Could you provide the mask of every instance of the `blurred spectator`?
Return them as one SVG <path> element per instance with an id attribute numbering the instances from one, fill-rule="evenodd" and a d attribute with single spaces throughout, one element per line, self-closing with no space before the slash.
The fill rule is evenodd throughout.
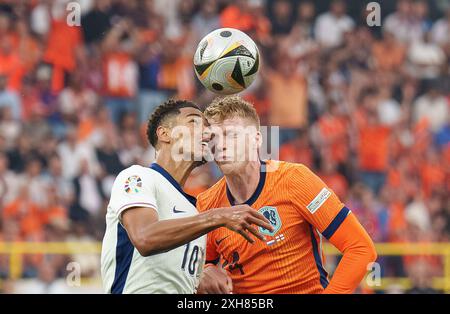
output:
<path id="1" fill-rule="evenodd" d="M 433 79 L 437 78 L 440 74 L 442 69 L 446 62 L 446 57 L 444 52 L 442 48 L 437 44 L 431 41 L 430 33 L 425 33 L 422 39 L 417 40 L 412 43 L 409 49 L 408 58 L 411 64 L 410 71 L 413 76 L 423 79 Z"/>
<path id="2" fill-rule="evenodd" d="M 39 204 L 35 203 L 30 197 L 29 190 L 26 185 L 23 184 L 16 199 L 6 204 L 2 213 L 2 219 L 5 221 L 17 221 L 19 229 L 17 236 L 24 240 L 43 239 L 43 226 L 40 219 L 40 209 Z"/>
<path id="3" fill-rule="evenodd" d="M 347 199 L 348 191 L 348 182 L 345 176 L 338 172 L 336 161 L 330 158 L 323 156 L 321 163 L 321 167 L 320 176 L 323 181 L 333 190 L 340 199 L 345 201 Z"/>
<path id="4" fill-rule="evenodd" d="M 3 137 L 5 141 L 5 149 L 11 149 L 17 142 L 17 140 L 21 133 L 23 129 L 21 121 L 13 118 L 11 108 L 9 107 L 0 108 L 0 133 Z"/>
<path id="5" fill-rule="evenodd" d="M 424 120 L 429 124 L 431 132 L 437 132 L 443 128 L 447 122 L 449 113 L 449 105 L 448 101 L 442 94 L 439 90 L 437 86 L 435 86 L 435 82 L 428 82 L 425 94 L 417 98 L 413 105 L 413 113 L 414 121 L 417 123 Z"/>
<path id="6" fill-rule="evenodd" d="M 318 120 L 313 127 L 312 135 L 314 135 L 313 140 L 315 146 L 320 150 L 321 156 L 330 160 L 337 165 L 345 163 L 348 159 L 349 149 L 347 132 L 349 125 L 347 118 L 341 107 L 335 102 L 331 101 L 329 104 L 329 108 Z"/>
<path id="7" fill-rule="evenodd" d="M 0 151 L 0 208 L 3 208 L 4 205 L 7 204 L 17 197 L 18 189 L 19 182 L 17 176 L 13 172 L 9 170 L 8 163 L 8 159 L 6 154 Z"/>
<path id="8" fill-rule="evenodd" d="M 83 16 L 81 21 L 85 43 L 87 44 L 99 42 L 104 39 L 105 35 L 111 27 L 111 18 L 112 18 L 110 10 L 111 2 L 110 0 L 98 0 L 94 2 L 94 6 L 88 13 Z"/>
<path id="9" fill-rule="evenodd" d="M 450 43 L 449 33 L 450 31 L 450 5 L 447 9 L 445 16 L 440 19 L 434 23 L 434 24 L 431 31 L 431 35 L 433 42 L 443 47 L 447 47 Z"/>
<path id="10" fill-rule="evenodd" d="M 86 111 L 92 110 L 97 103 L 97 95 L 91 90 L 87 88 L 83 85 L 83 78 L 81 72 L 74 72 L 69 78 L 68 86 L 60 92 L 58 101 L 60 112 L 65 115 L 67 120 L 76 122 L 80 118 L 86 117 L 89 113 L 86 113 Z"/>
<path id="11" fill-rule="evenodd" d="M 430 275 L 429 266 L 426 261 L 420 260 L 410 267 L 409 276 L 411 277 L 413 286 L 405 292 L 408 294 L 435 294 L 439 292 L 431 287 L 431 279 Z"/>
<path id="12" fill-rule="evenodd" d="M 119 156 L 120 162 L 124 167 L 128 167 L 134 164 L 140 164 L 140 161 L 143 154 L 144 150 L 140 144 L 139 146 L 139 138 L 134 131 L 124 131 L 121 136 L 122 146 L 119 150 L 118 154 Z"/>
<path id="13" fill-rule="evenodd" d="M 269 94 L 268 96 L 270 104 L 269 115 L 269 124 L 280 126 L 280 144 L 282 144 L 287 140 L 291 139 L 295 134 L 296 130 L 306 126 L 308 116 L 307 109 L 307 85 L 304 77 L 300 74 L 292 71 L 295 61 L 280 52 L 275 71 L 271 71 L 266 77 Z"/>
<path id="14" fill-rule="evenodd" d="M 402 109 L 399 103 L 394 99 L 392 95 L 393 91 L 392 87 L 388 86 L 380 87 L 378 96 L 379 100 L 377 107 L 379 108 L 377 113 L 380 119 L 380 123 L 387 126 L 392 126 L 398 124 L 402 117 Z"/>
<path id="15" fill-rule="evenodd" d="M 84 278 L 94 277 L 99 275 L 100 269 L 100 261 L 95 255 L 91 254 L 75 254 L 71 256 L 71 261 L 76 263 L 80 270 L 80 275 Z M 85 245 L 94 244 L 95 238 L 89 234 L 85 223 L 76 222 L 72 226 L 72 230 L 71 234 L 67 237 L 67 241 L 74 243 L 82 243 Z"/>
<path id="16" fill-rule="evenodd" d="M 47 1 L 43 1 L 37 5 L 32 8 L 30 18 L 30 23 L 32 31 L 37 34 L 44 36 L 51 30 L 51 25 L 52 15 L 55 19 L 59 19 L 63 16 L 67 0 L 57 0 L 51 2 Z"/>
<path id="17" fill-rule="evenodd" d="M 0 36 L 2 39 L 0 43 L 0 75 L 3 76 L 2 80 L 8 80 L 5 82 L 0 82 L 0 91 L 8 87 L 8 89 L 15 90 L 19 89 L 24 72 L 24 69 L 21 60 L 21 56 L 19 50 L 19 40 L 14 36 L 16 35 L 12 30 L 11 18 L 4 13 L 0 12 Z"/>
<path id="18" fill-rule="evenodd" d="M 374 193 L 378 194 L 385 182 L 386 176 L 386 172 L 389 166 L 390 136 L 391 132 L 390 128 L 381 124 L 377 110 L 377 102 L 378 90 L 371 89 L 364 92 L 361 97 L 361 119 L 358 123 L 358 146 L 359 168 L 361 172 L 361 179 L 365 184 L 371 188 Z"/>
<path id="19" fill-rule="evenodd" d="M 405 59 L 406 50 L 404 45 L 395 39 L 395 35 L 388 30 L 383 31 L 383 39 L 375 43 L 372 48 L 372 53 L 374 58 L 375 66 L 380 69 L 390 71 L 394 70 L 398 70 L 402 65 Z"/>
<path id="20" fill-rule="evenodd" d="M 66 76 L 75 70 L 77 61 L 83 49 L 82 42 L 82 34 L 80 28 L 76 26 L 70 26 L 66 21 L 67 15 L 70 13 L 63 8 L 63 13 L 61 17 L 54 17 L 50 12 L 51 25 L 48 36 L 48 43 L 43 56 L 43 61 L 51 65 L 52 73 L 52 84 L 51 82 L 52 91 L 60 91 L 65 85 L 65 76 Z"/>
<path id="21" fill-rule="evenodd" d="M 294 23 L 294 15 L 295 11 L 293 6 L 293 2 L 289 0 L 278 0 L 271 2 L 273 3 L 268 13 L 270 19 L 271 25 L 271 33 L 274 35 L 285 35 L 289 34 L 291 30 Z"/>
<path id="22" fill-rule="evenodd" d="M 309 141 L 307 133 L 303 131 L 299 131 L 297 137 L 294 139 L 285 143 L 280 146 L 279 156 L 280 160 L 283 160 L 289 162 L 299 162 L 303 164 L 308 167 L 313 167 L 313 155 L 311 147 Z"/>
<path id="23" fill-rule="evenodd" d="M 22 178 L 22 184 L 27 186 L 27 193 L 31 201 L 37 205 L 42 206 L 46 204 L 47 200 L 46 195 L 46 191 L 47 187 L 42 173 L 42 162 L 38 157 L 29 156 L 26 162 L 25 167 L 25 172 Z"/>
<path id="24" fill-rule="evenodd" d="M 113 26 L 107 35 L 103 43 L 104 57 L 104 70 L 105 82 L 104 88 L 107 98 L 105 103 L 109 110 L 113 121 L 117 123 L 123 113 L 135 110 L 132 98 L 136 95 L 138 70 L 137 72 L 137 63 L 133 60 L 133 55 L 137 47 L 137 34 L 131 21 L 127 20 L 122 20 Z"/>
<path id="25" fill-rule="evenodd" d="M 201 8 L 199 12 L 193 17 L 192 24 L 193 29 L 194 33 L 196 33 L 198 37 L 198 41 L 210 32 L 220 27 L 220 20 L 217 14 L 218 10 L 217 5 L 217 0 L 213 0 L 211 1 L 206 1 L 202 2 Z"/>
<path id="26" fill-rule="evenodd" d="M 46 194 L 46 203 L 42 206 L 41 213 L 41 220 L 44 225 L 52 225 L 56 226 L 60 228 L 67 228 L 68 220 L 68 213 L 67 209 L 63 204 L 61 200 L 58 195 L 57 187 L 52 186 L 48 186 L 47 191 L 43 192 Z"/>
<path id="27" fill-rule="evenodd" d="M 107 140 L 105 140 L 100 147 L 98 147 L 96 151 L 97 159 L 104 172 L 109 175 L 117 176 L 119 172 L 125 169 L 120 160 L 119 156 L 117 152 L 117 148 L 114 142 Z"/>
<path id="28" fill-rule="evenodd" d="M 416 197 L 414 201 L 408 205 L 405 209 L 405 216 L 407 223 L 416 227 L 422 232 L 430 231 L 431 223 L 429 213 L 423 201 L 420 197 Z"/>
<path id="29" fill-rule="evenodd" d="M 338 46 L 343 43 L 343 37 L 345 33 L 352 30 L 354 26 L 354 22 L 350 16 L 346 15 L 346 3 L 342 0 L 333 0 L 330 5 L 330 10 L 318 16 L 316 21 L 314 33 L 317 41 L 326 48 L 330 48 Z"/>
<path id="30" fill-rule="evenodd" d="M 314 19 L 316 11 L 315 8 L 313 1 L 305 0 L 307 1 L 302 1 L 298 4 L 297 13 L 297 24 L 302 28 L 309 38 L 313 38 L 314 36 Z"/>
<path id="31" fill-rule="evenodd" d="M 439 193 L 445 193 L 445 185 L 446 175 L 444 171 L 442 171 L 442 165 L 440 164 L 440 160 L 439 155 L 437 151 L 433 149 L 427 151 L 426 155 L 419 169 L 421 177 L 422 187 L 422 191 L 426 197 L 430 197 L 434 192 Z"/>
<path id="32" fill-rule="evenodd" d="M 71 214 L 72 219 L 88 222 L 90 216 L 97 216 L 99 213 L 103 204 L 102 194 L 103 192 L 100 181 L 90 170 L 87 160 L 81 160 L 80 171 L 79 175 L 75 177 L 73 181 L 75 192 L 75 200 Z"/>
<path id="33" fill-rule="evenodd" d="M 417 13 L 426 13 L 423 10 L 425 4 L 419 4 L 415 7 L 413 0 L 397 0 L 397 8 L 395 12 L 387 16 L 384 22 L 383 28 L 396 36 L 397 40 L 404 43 L 409 43 L 413 41 L 421 39 L 423 35 L 424 26 Z"/>
<path id="34" fill-rule="evenodd" d="M 46 185 L 55 189 L 54 193 L 56 194 L 55 196 L 59 199 L 64 206 L 67 207 L 73 202 L 74 196 L 74 192 L 72 183 L 68 179 L 63 176 L 63 172 L 62 163 L 60 158 L 56 153 L 50 157 L 48 164 L 48 170 L 44 177 L 45 182 L 46 180 Z"/>
<path id="35" fill-rule="evenodd" d="M 16 92 L 7 89 L 7 77 L 4 75 L 0 75 L 0 109 L 3 108 L 10 108 L 11 114 L 11 115 L 14 119 L 19 120 L 21 117 L 21 102 L 19 97 Z"/>
<path id="36" fill-rule="evenodd" d="M 25 166 L 25 160 L 31 156 L 35 156 L 36 152 L 33 148 L 30 138 L 22 133 L 17 142 L 17 145 L 11 149 L 7 151 L 8 156 L 9 160 L 9 168 L 17 173 L 23 173 Z"/>
<path id="37" fill-rule="evenodd" d="M 220 21 L 221 27 L 225 27 L 234 28 L 238 29 L 244 32 L 248 32 L 252 30 L 255 26 L 250 7 L 249 1 L 243 0 L 237 0 L 232 2 L 221 12 L 220 17 Z"/>
<path id="38" fill-rule="evenodd" d="M 67 140 L 59 144 L 58 149 L 58 153 L 60 157 L 62 162 L 63 176 L 66 178 L 71 179 L 75 177 L 80 173 L 81 169 L 81 164 L 84 162 L 89 169 L 90 173 L 97 173 L 99 168 L 98 169 L 98 164 L 93 147 L 86 143 L 81 142 L 77 140 L 76 134 L 76 130 L 72 128 L 68 131 L 67 136 Z"/>
<path id="39" fill-rule="evenodd" d="M 61 294 L 70 293 L 65 279 L 59 279 L 57 275 L 56 271 L 53 265 L 49 262 L 45 262 L 40 264 L 38 271 L 38 278 L 30 281 L 24 282 L 20 282 L 16 283 L 13 289 L 22 293 L 29 294 Z"/>

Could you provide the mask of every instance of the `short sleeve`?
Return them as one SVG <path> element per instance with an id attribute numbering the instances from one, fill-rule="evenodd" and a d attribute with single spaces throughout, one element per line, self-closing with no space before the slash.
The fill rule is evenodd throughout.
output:
<path id="1" fill-rule="evenodd" d="M 320 233 L 328 239 L 331 237 L 350 212 L 350 210 L 342 203 L 334 192 L 316 175 L 304 165 L 300 165 L 292 169 L 289 175 L 289 187 L 292 197 L 292 201 L 299 212 L 309 223 L 319 230 Z"/>
<path id="2" fill-rule="evenodd" d="M 110 202 L 110 207 L 113 212 L 121 222 L 121 215 L 123 211 L 132 207 L 147 207 L 155 209 L 157 212 L 156 193 L 156 188 L 155 190 L 156 183 L 154 178 L 151 174 L 147 173 L 148 170 L 139 166 L 132 166 L 124 170 L 117 176 L 113 184 Z"/>

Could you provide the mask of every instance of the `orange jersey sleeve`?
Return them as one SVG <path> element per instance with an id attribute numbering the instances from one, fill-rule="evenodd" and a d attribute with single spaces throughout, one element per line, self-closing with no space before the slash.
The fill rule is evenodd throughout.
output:
<path id="1" fill-rule="evenodd" d="M 292 197 L 292 201 L 296 206 L 302 216 L 310 223 L 317 228 L 320 233 L 328 239 L 330 238 L 339 226 L 345 219 L 350 212 L 339 199 L 333 191 L 329 189 L 323 181 L 309 169 L 305 166 L 299 164 L 290 171 L 289 190 Z"/>
<path id="2" fill-rule="evenodd" d="M 376 252 L 373 243 L 368 234 L 348 208 L 341 203 L 335 193 L 328 188 L 323 181 L 305 166 L 299 165 L 293 173 L 293 186 L 291 191 L 295 196 L 294 202 L 297 202 L 302 215 L 313 225 L 337 248 L 344 254 L 331 280 L 324 293 L 352 293 L 361 281 L 367 271 L 367 265 L 376 260 Z"/>
<path id="3" fill-rule="evenodd" d="M 366 273 L 368 265 L 376 260 L 377 254 L 373 243 L 370 237 L 354 215 L 350 214 L 336 231 L 329 241 L 344 254 L 335 271 L 332 279 L 324 292 L 328 294 L 335 294 L 352 293 L 357 287 Z"/>

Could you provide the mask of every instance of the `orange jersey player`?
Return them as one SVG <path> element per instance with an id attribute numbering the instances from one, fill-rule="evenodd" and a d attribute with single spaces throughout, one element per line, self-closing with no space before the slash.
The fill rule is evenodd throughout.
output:
<path id="1" fill-rule="evenodd" d="M 322 180 L 304 165 L 279 161 L 260 161 L 258 152 L 261 142 L 258 117 L 252 105 L 238 97 L 234 96 L 215 100 L 205 111 L 205 116 L 210 124 L 211 128 L 214 157 L 224 177 L 212 187 L 198 196 L 197 207 L 200 211 L 239 204 L 246 204 L 263 214 L 271 222 L 274 231 L 258 228 L 266 237 L 265 241 L 257 240 L 252 244 L 225 228 L 220 228 L 208 233 L 206 258 L 207 264 L 198 290 L 202 293 L 353 293 L 367 271 L 367 266 L 376 259 L 376 252 L 369 236 L 351 212 L 325 184 Z M 324 266 L 322 248 L 323 236 L 342 252 L 343 256 L 330 282 Z"/>

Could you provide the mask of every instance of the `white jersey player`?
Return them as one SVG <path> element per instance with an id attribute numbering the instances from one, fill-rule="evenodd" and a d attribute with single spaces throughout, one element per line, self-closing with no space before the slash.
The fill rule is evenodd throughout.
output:
<path id="1" fill-rule="evenodd" d="M 191 102 L 178 100 L 169 100 L 158 107 L 148 121 L 147 134 L 149 141 L 157 150 L 157 161 L 149 167 L 132 166 L 122 171 L 117 177 L 114 183 L 106 216 L 106 230 L 102 245 L 101 268 L 103 284 L 105 292 L 114 294 L 127 293 L 195 293 L 198 285 L 204 262 L 206 241 L 206 233 L 216 228 L 225 227 L 239 233 L 250 242 L 255 241 L 249 236 L 249 232 L 262 240 L 263 238 L 255 226 L 272 229 L 266 218 L 246 205 L 211 210 L 199 215 L 195 206 L 195 198 L 185 193 L 182 188 L 192 169 L 204 162 L 194 160 L 202 160 L 204 136 L 204 120 L 198 107 Z M 172 132 L 174 127 L 185 127 L 186 132 Z M 174 158 L 174 151 L 190 158 Z M 195 147 L 203 147 L 196 151 Z"/>

